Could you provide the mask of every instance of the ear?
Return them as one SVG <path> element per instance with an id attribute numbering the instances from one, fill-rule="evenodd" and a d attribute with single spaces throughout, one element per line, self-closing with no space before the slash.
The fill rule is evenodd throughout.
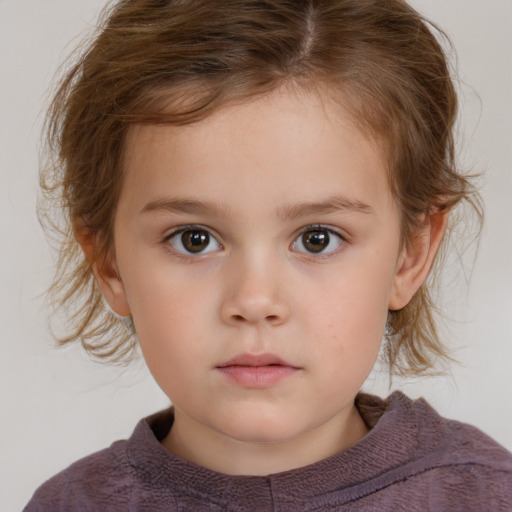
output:
<path id="1" fill-rule="evenodd" d="M 389 303 L 388 310 L 399 310 L 407 305 L 426 279 L 434 261 L 435 257 L 443 239 L 448 218 L 448 209 L 430 214 L 425 220 L 424 224 L 414 236 L 407 246 L 402 250 L 395 275 L 393 288 Z"/>
<path id="2" fill-rule="evenodd" d="M 129 316 L 131 313 L 127 299 L 123 283 L 118 273 L 114 255 L 110 253 L 106 255 L 97 255 L 95 237 L 88 228 L 83 225 L 75 225 L 74 231 L 76 238 L 92 268 L 97 283 L 101 290 L 103 295 L 113 312 L 121 316 Z"/>

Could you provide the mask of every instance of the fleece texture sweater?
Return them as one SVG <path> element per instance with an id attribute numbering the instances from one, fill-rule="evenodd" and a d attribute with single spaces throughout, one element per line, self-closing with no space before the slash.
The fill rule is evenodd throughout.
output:
<path id="1" fill-rule="evenodd" d="M 255 511 L 305 511 L 396 512 L 400 511 L 499 512 L 512 511 L 512 454 L 474 427 L 442 418 L 423 400 L 413 401 L 397 391 L 386 400 L 363 394 L 357 396 L 356 403 L 370 431 L 364 438 L 351 447 L 331 457 L 301 468 L 266 476 L 231 476 L 213 471 L 182 459 L 166 451 L 160 443 L 173 425 L 172 408 L 140 421 L 129 439 L 116 442 L 109 448 L 80 460 L 42 485 L 25 508 L 25 512 L 88 512 Z"/>

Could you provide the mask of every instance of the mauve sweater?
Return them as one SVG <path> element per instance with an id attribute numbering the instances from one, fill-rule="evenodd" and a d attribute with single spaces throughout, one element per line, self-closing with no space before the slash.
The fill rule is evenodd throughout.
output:
<path id="1" fill-rule="evenodd" d="M 512 511 L 512 454 L 474 427 L 442 418 L 423 400 L 413 401 L 396 391 L 386 401 L 369 395 L 359 395 L 356 402 L 364 420 L 371 430 L 364 438 L 351 447 L 331 457 L 301 468 L 267 476 L 231 476 L 213 471 L 182 459 L 166 451 L 160 443 L 172 426 L 173 414 L 171 409 L 141 420 L 128 440 L 115 442 L 111 447 L 80 460 L 42 485 L 25 508 L 25 512 L 75 512 L 252 511 L 338 511 L 365 512 L 464 511 L 499 512 Z"/>

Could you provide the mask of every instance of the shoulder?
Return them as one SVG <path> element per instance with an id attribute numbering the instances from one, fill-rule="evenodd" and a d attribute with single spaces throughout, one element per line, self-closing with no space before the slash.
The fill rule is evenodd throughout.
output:
<path id="1" fill-rule="evenodd" d="M 429 453 L 437 454 L 437 465 L 481 467 L 499 472 L 512 473 L 512 455 L 509 451 L 475 426 L 440 416 L 424 399 L 412 400 L 399 393 L 398 398 L 406 402 L 406 408 L 409 420 L 416 428 L 417 442 L 426 447 L 430 447 Z"/>
<path id="2" fill-rule="evenodd" d="M 88 456 L 76 462 L 44 483 L 35 493 L 23 512 L 103 512 L 107 510 L 113 512 L 131 510 L 141 510 L 144 502 L 144 510 L 158 510 L 151 506 L 155 497 L 161 497 L 166 507 L 159 510 L 169 510 L 169 503 L 173 502 L 175 489 L 174 480 L 180 473 L 181 465 L 161 446 L 160 441 L 170 429 L 173 421 L 173 409 L 167 409 L 139 421 L 129 439 L 115 442 L 108 448 Z M 155 482 L 162 478 L 163 467 L 168 468 L 168 481 L 155 492 Z"/>
<path id="3" fill-rule="evenodd" d="M 23 512 L 64 511 L 68 512 L 88 510 L 92 512 L 98 510 L 124 510 L 125 501 L 132 484 L 132 479 L 130 463 L 126 455 L 126 441 L 117 441 L 112 446 L 81 459 L 51 478 L 38 488 Z"/>
<path id="4" fill-rule="evenodd" d="M 425 400 L 411 400 L 400 393 L 394 393 L 386 402 L 402 412 L 397 415 L 397 430 L 407 430 L 415 432 L 412 438 L 417 448 L 412 450 L 414 458 L 410 467 L 414 468 L 409 475 L 411 481 L 419 481 L 427 493 L 431 510 L 469 511 L 476 510 L 512 511 L 512 454 L 506 449 L 476 427 L 440 416 Z"/>
<path id="5" fill-rule="evenodd" d="M 453 504 L 453 510 L 474 510 L 470 507 L 470 503 L 479 503 L 485 510 L 502 511 L 512 511 L 512 454 L 506 449 L 476 427 L 456 421 L 442 418 L 445 430 L 436 479 L 431 476 L 431 486 L 435 496 L 457 496 L 457 509 Z"/>

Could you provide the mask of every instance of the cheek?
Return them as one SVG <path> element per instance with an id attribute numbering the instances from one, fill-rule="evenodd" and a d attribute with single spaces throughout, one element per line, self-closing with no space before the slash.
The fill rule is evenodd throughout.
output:
<path id="1" fill-rule="evenodd" d="M 364 368 L 371 366 L 379 351 L 387 319 L 389 296 L 392 284 L 392 272 L 382 268 L 373 268 L 369 265 L 353 266 L 349 271 L 337 274 L 337 279 L 327 281 L 320 287 L 316 288 L 307 308 L 302 314 L 302 318 L 311 318 L 310 335 L 318 340 L 318 349 L 324 358 L 330 354 L 344 360 L 344 367 L 350 369 L 350 364 Z"/>
<path id="2" fill-rule="evenodd" d="M 155 381 L 172 402 L 177 404 L 186 403 L 196 391 L 195 368 L 200 368 L 214 360 L 214 355 L 210 352 L 213 348 L 201 326 L 198 310 L 186 306 L 191 304 L 188 300 L 182 300 L 177 296 L 167 296 L 158 297 L 157 293 L 152 296 L 156 299 L 153 308 L 151 302 L 145 303 L 139 300 L 133 312 L 134 322 L 139 341 L 140 348 L 147 366 Z M 163 301 L 156 303 L 159 298 Z M 162 304 L 165 297 L 166 303 Z"/>
<path id="3" fill-rule="evenodd" d="M 129 281 L 125 285 L 135 327 L 142 351 L 150 369 L 154 366 L 176 366 L 181 364 L 177 361 L 195 357 L 200 349 L 205 347 L 203 326 L 213 314 L 213 306 L 214 298 L 204 293 L 200 293 L 197 288 L 179 280 L 170 274 L 154 272 L 154 278 L 150 272 L 145 274 L 144 279 L 140 279 Z"/>
<path id="4" fill-rule="evenodd" d="M 374 366 L 380 350 L 387 317 L 387 308 L 382 307 L 382 302 L 376 304 L 369 301 L 367 296 L 358 296 L 354 293 L 349 299 L 341 298 L 337 302 L 333 296 L 332 303 L 334 307 L 329 313 L 319 307 L 315 313 L 320 320 L 320 328 L 317 334 L 319 348 L 315 356 L 315 362 L 323 367 L 323 375 L 321 385 L 316 389 L 317 393 L 333 403 L 337 403 L 341 399 L 348 396 L 353 397 L 358 392 Z"/>

